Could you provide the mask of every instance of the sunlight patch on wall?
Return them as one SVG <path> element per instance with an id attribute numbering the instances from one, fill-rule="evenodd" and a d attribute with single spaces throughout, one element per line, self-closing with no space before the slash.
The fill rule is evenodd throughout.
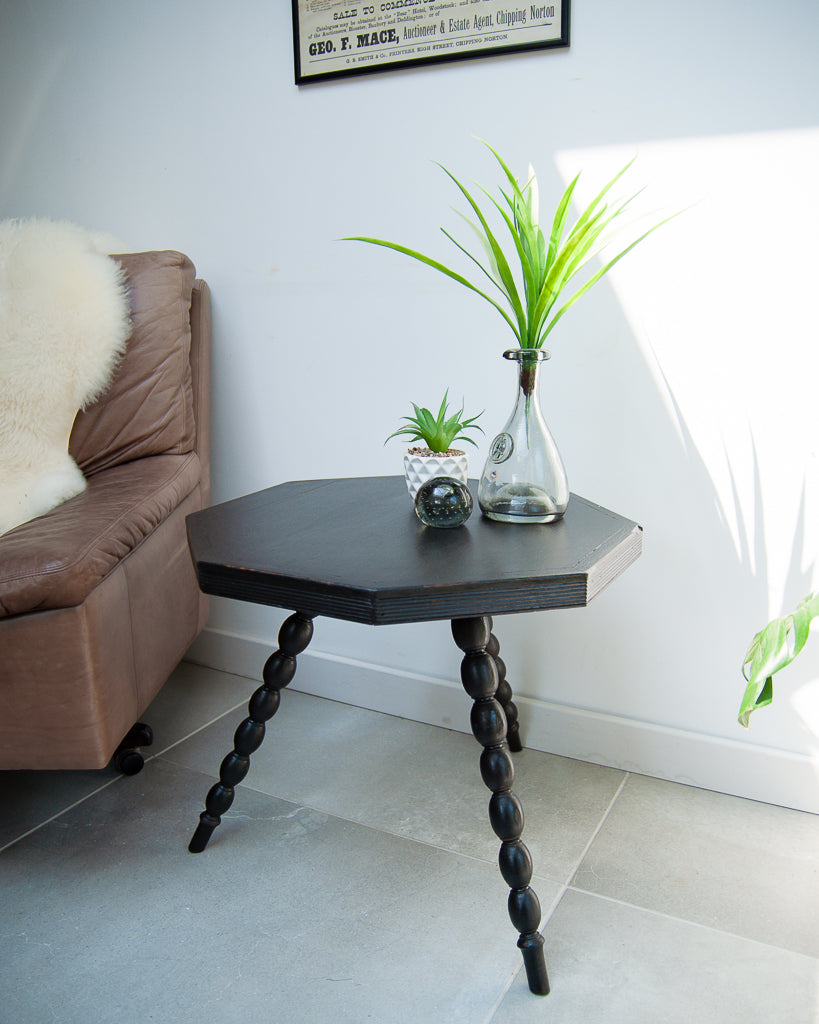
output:
<path id="1" fill-rule="evenodd" d="M 613 268 L 608 277 L 650 368 L 669 415 L 682 434 L 681 419 L 711 477 L 721 512 L 740 558 L 767 580 L 771 615 L 780 614 L 788 579 L 809 572 L 819 553 L 819 473 L 817 462 L 817 387 L 819 383 L 819 333 L 815 295 L 818 272 L 819 204 L 819 129 L 678 140 L 560 152 L 556 166 L 567 183 L 581 169 L 577 205 L 588 203 L 615 171 L 635 155 L 637 159 L 624 179 L 623 194 L 646 187 L 633 206 L 649 223 L 677 210 L 685 210 Z"/>

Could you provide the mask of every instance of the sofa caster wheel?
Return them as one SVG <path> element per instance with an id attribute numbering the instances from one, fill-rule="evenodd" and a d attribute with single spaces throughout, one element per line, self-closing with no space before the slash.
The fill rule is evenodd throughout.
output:
<path id="1" fill-rule="evenodd" d="M 137 747 L 152 745 L 153 739 L 153 733 L 151 727 L 144 723 L 136 723 L 124 738 L 115 752 L 112 761 L 113 767 L 122 774 L 130 776 L 138 774 L 144 766 L 144 759 Z"/>
<path id="2" fill-rule="evenodd" d="M 129 731 L 129 732 L 120 744 L 120 748 L 126 747 L 137 747 L 148 746 L 152 744 L 154 738 L 152 729 L 148 724 L 137 722 Z"/>
<path id="3" fill-rule="evenodd" d="M 113 759 L 113 765 L 115 769 L 123 775 L 132 776 L 138 774 L 144 766 L 144 759 L 142 755 L 138 750 L 132 749 L 121 749 L 116 752 Z"/>

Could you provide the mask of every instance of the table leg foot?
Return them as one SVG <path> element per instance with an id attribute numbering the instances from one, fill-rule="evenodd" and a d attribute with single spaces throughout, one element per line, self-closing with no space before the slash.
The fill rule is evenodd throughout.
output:
<path id="1" fill-rule="evenodd" d="M 474 736 L 483 747 L 480 760 L 480 768 L 483 781 L 492 793 L 489 804 L 489 818 L 493 830 L 500 840 L 499 865 L 502 876 L 510 888 L 508 906 L 510 919 L 520 934 L 518 945 L 522 952 L 530 989 L 537 994 L 548 994 L 549 987 L 543 952 L 543 939 L 538 933 L 541 916 L 539 900 L 529 884 L 533 871 L 531 855 L 521 839 L 524 821 L 521 804 L 513 792 L 514 768 L 506 739 L 506 721 L 503 706 L 496 697 L 498 685 L 498 669 L 495 656 L 490 653 L 491 622 L 487 616 L 452 620 L 452 636 L 464 655 L 461 665 L 461 680 L 464 688 L 473 701 L 471 724 Z"/>
<path id="2" fill-rule="evenodd" d="M 529 936 L 522 936 L 517 943 L 522 952 L 529 988 L 532 993 L 539 995 L 549 995 L 550 987 L 546 967 L 543 947 L 544 943 L 543 937 L 537 932 Z"/>
<path id="3" fill-rule="evenodd" d="M 192 837 L 188 847 L 189 852 L 194 853 L 203 852 L 208 842 L 213 831 L 219 823 L 216 817 L 204 812 L 200 815 L 200 822 L 195 831 Z"/>
<path id="4" fill-rule="evenodd" d="M 499 654 L 500 645 L 495 633 L 491 633 L 487 648 L 487 652 L 492 655 L 495 660 L 498 671 L 498 685 L 495 696 L 503 707 L 507 723 L 507 741 L 509 748 L 512 752 L 520 752 L 523 748 L 519 731 L 519 720 L 518 710 L 512 699 L 513 693 L 510 685 L 506 678 L 506 666 Z M 490 616 L 489 625 L 491 630 L 493 624 Z"/>
<path id="5" fill-rule="evenodd" d="M 263 671 L 264 684 L 255 691 L 249 702 L 248 717 L 240 724 L 234 736 L 234 750 L 225 757 L 220 767 L 219 780 L 208 792 L 199 824 L 188 846 L 189 853 L 200 853 L 204 850 L 214 830 L 220 823 L 221 817 L 232 804 L 236 787 L 249 772 L 251 754 L 259 748 L 265 736 L 265 724 L 277 711 L 280 700 L 280 690 L 291 682 L 296 670 L 296 656 L 305 650 L 313 635 L 312 617 L 297 612 L 286 619 L 280 628 L 278 636 L 279 649 L 268 658 Z"/>

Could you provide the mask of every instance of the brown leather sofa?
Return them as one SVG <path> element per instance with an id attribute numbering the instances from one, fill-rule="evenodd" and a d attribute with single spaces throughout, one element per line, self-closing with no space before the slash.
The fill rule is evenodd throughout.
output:
<path id="1" fill-rule="evenodd" d="M 209 501 L 209 380 L 210 305 L 207 284 L 195 278 L 194 264 L 180 252 L 166 251 L 115 256 L 126 273 L 134 329 L 111 386 L 97 403 L 76 416 L 68 449 L 87 477 L 88 489 L 50 512 L 0 536 L 0 769 L 68 769 L 105 767 L 116 753 L 131 757 L 117 766 L 132 774 L 143 761 L 135 747 L 150 741 L 150 730 L 138 729 L 123 741 L 205 624 L 208 602 L 199 592 L 186 542 L 185 517 Z"/>

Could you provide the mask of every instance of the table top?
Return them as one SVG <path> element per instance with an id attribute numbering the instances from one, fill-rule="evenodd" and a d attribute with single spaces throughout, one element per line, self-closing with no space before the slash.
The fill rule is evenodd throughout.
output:
<path id="1" fill-rule="evenodd" d="M 469 481 L 476 508 L 466 525 L 451 530 L 422 526 L 415 513 L 402 476 L 295 481 L 286 483 L 194 513 L 187 518 L 189 543 L 201 590 L 210 594 L 369 624 L 387 624 L 584 606 L 639 557 L 642 546 L 641 526 L 574 494 L 563 519 L 551 524 L 511 524 L 488 520 L 478 510 L 476 481 Z"/>

